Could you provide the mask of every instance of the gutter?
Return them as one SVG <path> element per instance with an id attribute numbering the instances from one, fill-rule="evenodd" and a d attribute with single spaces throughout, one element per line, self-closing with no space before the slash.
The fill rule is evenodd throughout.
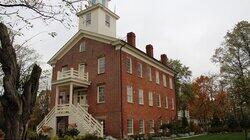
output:
<path id="1" fill-rule="evenodd" d="M 123 96 L 122 91 L 122 49 L 126 44 L 126 43 L 122 45 L 120 49 L 120 84 L 121 98 L 121 134 L 122 138 L 121 136 L 122 139 L 124 137 L 123 130 L 123 125 L 124 127 L 123 120 L 123 98 L 122 94 Z"/>

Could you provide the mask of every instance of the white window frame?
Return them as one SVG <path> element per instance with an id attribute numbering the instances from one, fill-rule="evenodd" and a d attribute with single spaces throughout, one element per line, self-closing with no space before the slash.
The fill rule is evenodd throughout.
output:
<path id="1" fill-rule="evenodd" d="M 173 78 L 169 77 L 169 83 L 170 89 L 173 89 Z"/>
<path id="2" fill-rule="evenodd" d="M 167 110 L 169 106 L 168 103 L 168 97 L 166 95 L 165 100 L 165 107 Z"/>
<path id="3" fill-rule="evenodd" d="M 175 108 L 174 98 L 172 98 L 172 110 L 176 109 Z"/>
<path id="4" fill-rule="evenodd" d="M 91 13 L 87 13 L 85 17 L 86 25 L 86 26 L 91 25 L 91 21 L 92 23 L 91 19 L 92 17 Z"/>
<path id="5" fill-rule="evenodd" d="M 126 60 L 126 69 L 127 73 L 133 74 L 132 73 L 132 59 L 129 57 L 127 57 Z M 129 68 L 128 69 L 128 67 L 129 67 Z"/>
<path id="6" fill-rule="evenodd" d="M 149 102 L 149 106 L 153 106 L 153 92 L 149 92 L 148 95 Z"/>
<path id="7" fill-rule="evenodd" d="M 144 120 L 140 119 L 142 120 L 139 120 L 138 124 L 139 122 L 139 134 L 144 134 L 145 132 L 145 125 Z M 142 121 L 142 125 L 141 127 L 141 123 Z M 141 131 L 142 129 L 142 133 Z"/>
<path id="8" fill-rule="evenodd" d="M 138 76 L 142 78 L 142 74 L 143 76 L 142 72 L 143 74 L 142 67 L 142 63 L 138 62 L 137 65 L 137 72 Z"/>
<path id="9" fill-rule="evenodd" d="M 152 69 L 149 65 L 148 67 L 148 73 L 149 81 L 152 81 Z"/>
<path id="10" fill-rule="evenodd" d="M 111 17 L 110 16 L 106 14 L 105 17 L 105 25 L 108 27 L 110 27 L 111 23 Z"/>
<path id="11" fill-rule="evenodd" d="M 105 57 L 101 57 L 99 58 L 98 59 L 98 74 L 102 74 L 105 73 L 105 68 L 106 70 L 105 66 L 106 68 L 105 64 L 106 66 L 105 62 L 106 64 L 105 60 L 106 62 Z M 102 65 L 104 66 L 101 66 Z"/>
<path id="12" fill-rule="evenodd" d="M 143 105 L 144 103 L 144 93 L 142 89 L 140 89 L 139 88 L 138 93 L 139 100 L 138 100 L 140 105 Z"/>
<path id="13" fill-rule="evenodd" d="M 167 80 L 166 82 L 167 78 L 166 80 L 166 76 L 167 75 L 163 74 L 163 86 L 166 87 L 167 87 Z"/>
<path id="14" fill-rule="evenodd" d="M 97 87 L 97 103 L 105 103 L 105 86 L 103 85 L 101 85 Z M 100 88 L 103 88 L 103 97 L 104 95 L 103 99 L 104 97 L 103 101 L 100 101 Z"/>
<path id="15" fill-rule="evenodd" d="M 150 120 L 149 123 L 149 130 L 150 128 L 149 133 L 154 133 L 155 132 L 154 129 L 154 120 Z"/>
<path id="16" fill-rule="evenodd" d="M 129 103 L 133 103 L 133 87 L 131 86 L 127 86 L 127 102 Z"/>
<path id="17" fill-rule="evenodd" d="M 160 84 L 159 71 L 157 71 L 155 72 L 156 78 L 156 83 L 159 84 Z"/>
<path id="18" fill-rule="evenodd" d="M 133 119 L 128 119 L 127 122 L 127 135 L 133 135 L 134 134 L 133 130 L 134 132 L 133 123 Z M 129 126 L 129 121 L 131 121 L 131 129 Z M 132 132 L 129 132 L 129 130 L 130 128 Z"/>
<path id="19" fill-rule="evenodd" d="M 79 46 L 79 52 L 85 52 L 86 50 L 86 43 L 85 42 L 81 42 Z"/>
<path id="20" fill-rule="evenodd" d="M 157 94 L 157 107 L 161 107 L 161 98 L 160 94 Z"/>

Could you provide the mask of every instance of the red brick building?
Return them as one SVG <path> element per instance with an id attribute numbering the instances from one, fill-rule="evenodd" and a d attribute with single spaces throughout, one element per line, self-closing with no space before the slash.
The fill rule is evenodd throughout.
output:
<path id="1" fill-rule="evenodd" d="M 82 134 L 91 133 L 96 133 L 101 136 L 108 135 L 118 138 L 126 137 L 130 135 L 145 134 L 153 133 L 161 125 L 159 124 L 173 120 L 176 116 L 176 110 L 174 84 L 174 72 L 167 66 L 167 57 L 164 53 L 159 61 L 153 57 L 153 45 L 146 45 L 146 53 L 136 48 L 136 38 L 135 34 L 131 32 L 127 34 L 127 42 L 116 38 L 116 21 L 119 17 L 107 8 L 108 1 L 101 2 L 92 0 L 92 5 L 86 9 L 78 13 L 79 21 L 79 30 L 51 59 L 48 63 L 53 67 L 52 86 L 52 110 L 38 127 L 36 131 L 41 132 L 43 127 L 48 126 L 54 130 L 53 133 L 61 133 L 66 130 L 68 126 L 75 124 Z"/>

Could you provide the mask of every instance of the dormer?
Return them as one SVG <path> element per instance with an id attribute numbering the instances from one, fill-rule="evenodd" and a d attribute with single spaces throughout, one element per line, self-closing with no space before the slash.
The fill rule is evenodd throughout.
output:
<path id="1" fill-rule="evenodd" d="M 116 37 L 116 22 L 119 18 L 119 16 L 115 14 L 115 13 L 108 9 L 108 1 L 110 0 L 91 0 L 91 3 L 89 7 L 88 7 L 84 10 L 83 10 L 76 14 L 79 18 L 79 30 L 84 30 L 100 34 L 112 37 Z"/>

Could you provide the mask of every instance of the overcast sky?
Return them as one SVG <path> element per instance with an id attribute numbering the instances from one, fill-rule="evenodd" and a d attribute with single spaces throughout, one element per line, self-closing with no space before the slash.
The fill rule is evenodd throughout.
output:
<path id="1" fill-rule="evenodd" d="M 193 77 L 196 77 L 202 74 L 216 72 L 218 68 L 213 64 L 211 63 L 210 59 L 214 52 L 215 48 L 218 48 L 222 42 L 227 30 L 232 29 L 236 23 L 242 20 L 246 20 L 250 21 L 250 0 L 150 0 L 111 0 L 110 8 L 113 12 L 116 8 L 116 14 L 120 16 L 120 18 L 117 23 L 117 37 L 124 38 L 127 32 L 133 31 L 136 35 L 137 39 L 137 47 L 144 51 L 147 44 L 152 44 L 154 47 L 154 55 L 158 60 L 161 53 L 166 53 L 169 58 L 181 60 L 183 64 L 190 67 L 193 73 Z M 78 28 L 76 27 L 69 30 L 58 23 L 55 22 L 46 27 L 44 24 L 36 23 L 33 29 L 25 32 L 26 37 L 30 37 L 37 33 L 42 32 L 39 36 L 33 39 L 30 43 L 42 56 L 44 62 L 47 62 L 72 36 L 77 32 Z M 47 32 L 54 31 L 58 33 L 57 37 L 53 38 L 47 35 Z M 75 20 L 72 24 L 78 25 L 78 21 L 76 17 Z"/>

